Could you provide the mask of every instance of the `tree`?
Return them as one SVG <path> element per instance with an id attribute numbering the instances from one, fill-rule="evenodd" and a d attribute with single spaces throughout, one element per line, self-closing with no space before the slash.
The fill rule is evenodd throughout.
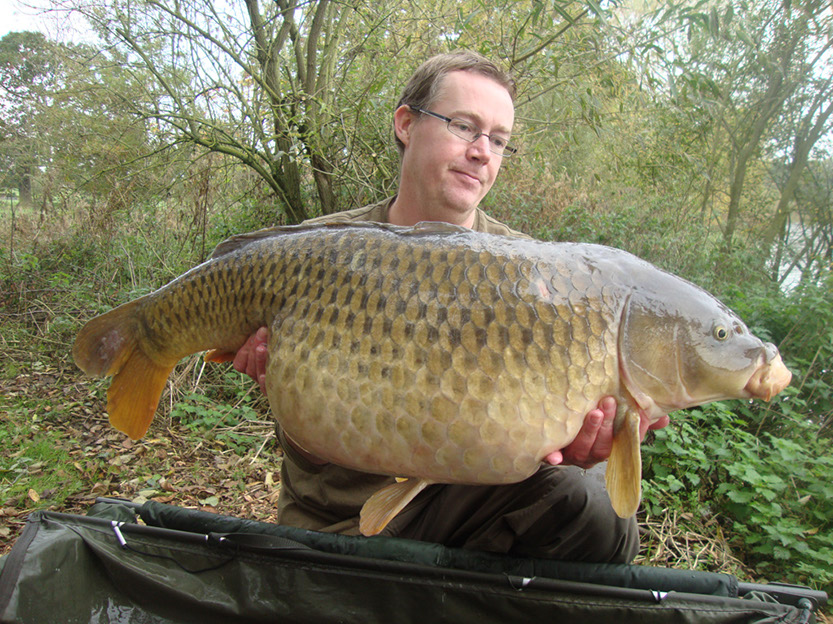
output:
<path id="1" fill-rule="evenodd" d="M 63 6 L 82 12 L 105 41 L 123 54 L 132 70 L 150 75 L 143 101 L 159 103 L 135 108 L 135 113 L 162 125 L 174 140 L 230 156 L 256 172 L 278 199 L 283 220 L 294 223 L 316 212 L 329 213 L 370 192 L 362 189 L 393 189 L 398 164 L 391 150 L 390 117 L 400 86 L 419 61 L 437 52 L 458 47 L 474 48 L 529 76 L 533 63 L 568 30 L 599 28 L 597 20 L 602 11 L 595 2 L 504 0 L 495 6 L 474 0 L 414 4 L 396 0 L 342 4 L 319 0 L 298 4 L 253 0 L 224 4 L 186 0 L 175 3 L 162 0 L 97 0 L 83 4 L 78 0 L 63 0 Z"/>
<path id="2" fill-rule="evenodd" d="M 0 142 L 0 161 L 5 179 L 19 187 L 21 205 L 38 205 L 42 224 L 46 214 L 57 207 L 64 208 L 72 197 L 74 207 L 83 207 L 92 220 L 101 224 L 111 221 L 115 212 L 129 209 L 158 191 L 164 193 L 167 179 L 175 179 L 183 170 L 173 162 L 174 150 L 161 150 L 146 122 L 132 114 L 142 92 L 132 80 L 135 73 L 124 72 L 124 60 L 116 54 L 106 54 L 88 45 L 49 41 L 42 33 L 12 33 L 0 40 L 0 69 L 4 96 L 0 101 L 0 122 L 3 132 Z M 135 93 L 130 100 L 121 97 L 125 93 Z M 152 162 L 144 157 L 155 154 Z"/>
<path id="3" fill-rule="evenodd" d="M 50 102 L 50 93 L 54 91 L 58 77 L 53 52 L 53 45 L 39 32 L 12 32 L 0 39 L 0 125 L 0 157 L 7 183 L 17 187 L 21 206 L 32 206 L 32 181 L 39 165 L 48 154 L 46 146 L 38 139 L 37 126 L 34 122 Z"/>
<path id="4" fill-rule="evenodd" d="M 833 259 L 833 159 L 811 160 L 799 168 L 795 163 L 801 155 L 793 154 L 789 161 L 780 166 L 776 166 L 773 174 L 781 190 L 776 216 L 767 232 L 774 238 L 775 253 L 770 264 L 773 281 L 792 289 L 799 283 L 816 283 L 830 266 Z M 800 177 L 795 174 L 800 169 Z"/>
<path id="5" fill-rule="evenodd" d="M 176 142 L 187 141 L 203 149 L 230 156 L 257 172 L 277 197 L 287 222 L 297 222 L 310 216 L 309 203 L 303 194 L 305 170 L 313 178 L 322 213 L 336 210 L 333 171 L 334 135 L 340 131 L 340 117 L 334 101 L 338 89 L 335 77 L 345 64 L 343 40 L 345 28 L 356 12 L 353 7 L 322 0 L 298 6 L 283 0 L 262 4 L 257 0 L 220 6 L 209 3 L 187 1 L 175 4 L 152 0 L 146 2 L 106 0 L 84 12 L 104 39 L 122 50 L 132 70 L 149 75 L 143 104 L 137 102 L 134 113 L 164 126 Z M 381 16 L 364 11 L 358 19 L 367 21 L 370 32 L 381 26 Z"/>
<path id="6" fill-rule="evenodd" d="M 686 5 L 663 9 L 663 18 L 668 24 L 672 13 L 686 26 L 683 39 L 678 31 L 668 40 L 674 50 L 667 68 L 678 105 L 691 110 L 707 110 L 711 119 L 710 134 L 716 145 L 725 145 L 725 182 L 727 197 L 722 235 L 724 252 L 730 251 L 739 226 L 747 191 L 745 183 L 751 166 L 772 153 L 774 132 L 803 137 L 795 148 L 794 173 L 797 179 L 808 161 L 804 155 L 828 128 L 823 111 L 830 96 L 829 82 L 814 99 L 807 97 L 823 83 L 818 78 L 825 73 L 825 61 L 833 44 L 827 34 L 832 22 L 827 5 L 820 1 L 769 0 L 761 3 L 696 3 L 692 8 Z M 715 176 L 709 176 L 706 183 L 705 201 L 715 189 Z M 818 115 L 821 123 L 814 125 L 813 118 Z M 805 112 L 796 116 L 798 109 Z"/>
<path id="7" fill-rule="evenodd" d="M 792 133 L 792 145 L 784 148 L 785 155 L 782 159 L 784 165 L 775 167 L 775 178 L 780 194 L 774 217 L 766 232 L 767 247 L 776 242 L 775 256 L 772 263 L 774 279 L 780 283 L 787 277 L 794 266 L 799 265 L 805 270 L 822 258 L 830 259 L 829 230 L 833 225 L 830 215 L 830 193 L 819 192 L 825 185 L 829 189 L 829 162 L 811 162 L 813 149 L 823 137 L 833 131 L 833 79 L 829 75 L 810 82 L 799 106 L 795 106 L 788 119 Z M 812 234 L 800 250 L 785 262 L 790 240 L 789 216 L 795 211 L 806 224 L 801 226 L 802 234 Z"/>

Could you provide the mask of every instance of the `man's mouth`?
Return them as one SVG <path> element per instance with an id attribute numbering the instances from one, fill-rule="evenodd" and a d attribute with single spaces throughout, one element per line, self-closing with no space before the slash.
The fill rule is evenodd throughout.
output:
<path id="1" fill-rule="evenodd" d="M 452 170 L 456 173 L 473 183 L 479 184 L 483 183 L 477 174 L 470 173 L 463 170 Z"/>

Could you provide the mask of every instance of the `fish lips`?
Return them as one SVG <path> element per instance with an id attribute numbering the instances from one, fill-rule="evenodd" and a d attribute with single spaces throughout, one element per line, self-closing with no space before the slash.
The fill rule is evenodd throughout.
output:
<path id="1" fill-rule="evenodd" d="M 791 381 L 792 375 L 783 362 L 780 355 L 773 345 L 767 344 L 763 362 L 753 373 L 745 386 L 745 390 L 751 398 L 758 398 L 768 401 L 787 387 Z"/>

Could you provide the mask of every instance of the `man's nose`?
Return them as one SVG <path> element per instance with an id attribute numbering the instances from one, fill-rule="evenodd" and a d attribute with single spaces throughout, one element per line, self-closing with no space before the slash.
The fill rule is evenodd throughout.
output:
<path id="1" fill-rule="evenodd" d="M 471 143 L 469 150 L 473 157 L 475 157 L 479 160 L 486 162 L 492 157 L 492 153 L 490 150 L 490 141 L 489 137 L 483 134 Z"/>

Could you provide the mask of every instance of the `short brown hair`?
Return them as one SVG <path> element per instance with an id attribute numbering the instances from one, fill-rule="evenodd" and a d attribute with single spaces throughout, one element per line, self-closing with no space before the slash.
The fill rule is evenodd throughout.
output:
<path id="1" fill-rule="evenodd" d="M 466 50 L 460 50 L 454 52 L 436 55 L 424 62 L 414 73 L 406 85 L 397 104 L 396 109 L 404 105 L 414 106 L 427 109 L 438 96 L 443 80 L 447 74 L 456 71 L 466 71 L 482 75 L 495 81 L 507 90 L 513 102 L 516 94 L 516 85 L 514 80 L 510 75 L 488 59 L 477 53 Z M 401 154 L 404 150 L 404 144 L 395 136 L 397 147 Z"/>

